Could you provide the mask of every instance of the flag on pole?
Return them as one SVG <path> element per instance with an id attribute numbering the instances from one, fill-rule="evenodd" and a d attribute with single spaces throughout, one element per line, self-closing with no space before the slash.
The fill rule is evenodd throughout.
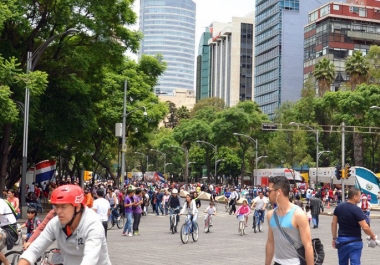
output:
<path id="1" fill-rule="evenodd" d="M 35 170 L 36 178 L 36 183 L 47 182 L 49 182 L 54 176 L 56 169 L 56 161 L 54 160 L 45 160 L 40 162 L 35 165 L 36 171 Z"/>
<path id="2" fill-rule="evenodd" d="M 167 182 L 164 176 L 160 173 L 156 171 L 154 173 L 154 177 L 155 181 L 163 183 L 167 183 Z"/>

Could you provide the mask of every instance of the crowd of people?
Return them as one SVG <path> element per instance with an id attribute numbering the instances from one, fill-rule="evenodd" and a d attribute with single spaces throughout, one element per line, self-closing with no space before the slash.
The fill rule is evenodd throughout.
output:
<path id="1" fill-rule="evenodd" d="M 27 187 L 26 194 L 31 197 L 30 193 L 34 194 L 33 202 L 28 201 L 27 221 L 21 226 L 27 229 L 24 246 L 25 250 L 18 265 L 33 264 L 49 246 L 52 241 L 56 240 L 61 251 L 60 261 L 64 264 L 110 264 L 107 247 L 107 224 L 111 214 L 118 222 L 121 216 L 125 214 L 126 221 L 121 235 L 130 237 L 139 235 L 139 225 L 142 217 L 150 210 L 157 215 L 172 215 L 174 211 L 180 209 L 179 214 L 190 214 L 195 228 L 197 225 L 198 211 L 202 203 L 198 196 L 205 192 L 209 193 L 209 205 L 204 212 L 212 216 L 218 214 L 214 202 L 220 195 L 231 207 L 231 214 L 244 216 L 245 225 L 248 226 L 248 217 L 253 212 L 259 212 L 259 223 L 267 219 L 269 230 L 266 252 L 267 261 L 274 259 L 275 264 L 291 264 L 300 258 L 292 246 L 304 246 L 304 261 L 308 264 L 311 259 L 310 248 L 310 223 L 315 230 L 319 224 L 319 215 L 329 203 L 337 203 L 332 220 L 333 247 L 338 249 L 339 260 L 343 262 L 347 260 L 355 261 L 360 260 L 362 245 L 360 234 L 360 228 L 366 233 L 371 247 L 375 247 L 379 242 L 370 227 L 369 214 L 371 207 L 367 194 L 362 193 L 356 188 L 347 189 L 347 202 L 341 203 L 342 192 L 338 189 L 306 189 L 292 188 L 285 177 L 270 178 L 268 186 L 231 186 L 196 184 L 132 182 L 120 189 L 109 183 L 99 183 L 93 186 L 88 185 L 83 189 L 74 183 L 32 185 Z M 16 190 L 5 190 L 0 201 L 0 249 L 11 249 L 17 239 L 16 222 L 20 212 L 20 205 Z M 50 203 L 52 207 L 43 221 L 37 216 L 43 203 Z M 0 260 L 5 264 L 10 264 L 0 250 Z M 289 234 L 293 244 L 281 237 L 283 233 Z M 186 199 L 182 202 L 179 195 L 182 191 Z M 94 248 L 100 253 L 95 257 Z M 69 247 L 67 240 L 76 248 Z M 104 235 L 99 239 L 99 233 Z M 240 206 L 236 208 L 238 201 Z M 38 236 L 43 233 L 43 237 Z"/>

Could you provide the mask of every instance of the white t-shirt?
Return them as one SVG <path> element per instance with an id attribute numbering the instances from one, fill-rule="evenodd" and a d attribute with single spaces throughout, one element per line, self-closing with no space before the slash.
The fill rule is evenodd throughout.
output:
<path id="1" fill-rule="evenodd" d="M 111 207 L 109 201 L 103 198 L 99 198 L 95 200 L 94 199 L 93 207 L 94 211 L 95 209 L 97 213 L 102 221 L 108 221 L 108 211 Z"/>
<path id="2" fill-rule="evenodd" d="M 256 202 L 255 209 L 255 210 L 259 210 L 263 208 L 264 206 L 264 204 L 268 203 L 268 198 L 264 196 L 263 197 L 261 200 L 260 196 L 257 196 L 254 200 L 255 204 Z"/>
<path id="3" fill-rule="evenodd" d="M 12 212 L 12 211 L 8 204 L 2 199 L 0 199 L 0 227 L 5 226 L 10 224 L 14 224 L 16 223 L 16 219 Z"/>
<path id="4" fill-rule="evenodd" d="M 210 215 L 215 213 L 216 211 L 216 207 L 214 206 L 212 207 L 208 206 L 205 211 L 209 214 L 210 214 Z"/>

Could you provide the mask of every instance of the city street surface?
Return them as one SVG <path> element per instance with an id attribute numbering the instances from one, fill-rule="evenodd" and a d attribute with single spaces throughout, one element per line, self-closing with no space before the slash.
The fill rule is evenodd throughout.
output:
<path id="1" fill-rule="evenodd" d="M 217 204 L 219 213 L 213 220 L 213 226 L 210 233 L 206 233 L 201 229 L 199 235 L 199 240 L 195 243 L 190 236 L 189 241 L 186 245 L 181 242 L 179 233 L 173 235 L 169 230 L 169 216 L 154 216 L 150 207 L 148 216 L 143 216 L 141 220 L 139 236 L 129 237 L 121 236 L 122 230 L 115 227 L 108 231 L 108 246 L 112 264 L 125 264 L 126 261 L 138 264 L 165 264 L 169 265 L 186 264 L 192 265 L 201 263 L 214 264 L 219 264 L 223 263 L 228 264 L 264 264 L 265 260 L 265 246 L 267 235 L 267 224 L 265 223 L 263 232 L 254 234 L 252 227 L 252 216 L 249 217 L 250 225 L 246 230 L 247 235 L 241 236 L 238 232 L 238 220 L 234 217 L 225 212 L 223 204 Z M 311 229 L 312 234 L 312 238 L 320 238 L 325 248 L 326 257 L 324 263 L 328 265 L 338 264 L 337 251 L 331 247 L 331 216 L 320 215 L 320 225 L 318 229 Z M 380 246 L 374 249 L 364 246 L 361 262 L 365 265 L 372 265 L 379 264 L 380 256 L 379 254 Z M 203 212 L 207 205 L 207 201 L 202 201 L 202 205 L 198 220 L 198 225 L 202 228 L 204 214 Z M 374 219 L 371 224 L 372 230 L 380 236 L 380 219 Z M 184 216 L 181 216 L 181 221 L 179 227 L 183 224 Z M 333 207 L 325 211 L 333 213 Z M 363 233 L 363 241 L 366 241 Z"/>
<path id="2" fill-rule="evenodd" d="M 168 265 L 189 264 L 193 265 L 201 263 L 214 264 L 224 263 L 229 264 L 265 264 L 265 246 L 267 235 L 267 223 L 264 224 L 263 232 L 255 234 L 252 228 L 252 213 L 249 218 L 249 225 L 246 229 L 246 235 L 242 236 L 238 233 L 238 220 L 226 212 L 223 204 L 217 203 L 218 215 L 214 217 L 210 233 L 204 233 L 203 228 L 204 209 L 208 206 L 208 201 L 202 201 L 198 221 L 200 228 L 199 239 L 194 243 L 190 235 L 188 244 L 182 244 L 179 233 L 173 234 L 169 230 L 169 217 L 153 214 L 150 206 L 148 215 L 141 218 L 140 235 L 132 237 L 121 236 L 122 230 L 115 227 L 108 231 L 108 249 L 112 264 L 126 264 L 132 262 L 138 265 L 152 265 L 163 264 Z M 325 210 L 325 215 L 320 215 L 320 224 L 318 229 L 311 229 L 312 238 L 320 238 L 324 246 L 326 255 L 324 264 L 329 265 L 338 264 L 337 251 L 331 247 L 331 217 L 334 207 Z M 361 260 L 363 265 L 378 265 L 380 258 L 380 246 L 374 249 L 364 246 Z M 372 211 L 372 217 L 371 227 L 376 235 L 380 235 L 380 211 Z M 181 221 L 178 226 L 178 231 L 186 217 L 181 216 Z M 19 250 L 22 246 L 15 246 L 14 250 Z M 365 235 L 362 231 L 363 240 L 366 244 Z M 26 220 L 18 220 L 20 224 Z M 41 220 L 46 216 L 40 215 Z M 57 246 L 53 243 L 52 247 Z"/>

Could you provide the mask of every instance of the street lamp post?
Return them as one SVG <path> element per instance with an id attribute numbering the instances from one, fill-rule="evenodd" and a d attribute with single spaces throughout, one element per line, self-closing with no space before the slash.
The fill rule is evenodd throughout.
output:
<path id="1" fill-rule="evenodd" d="M 30 92 L 28 87 L 26 87 L 25 90 L 24 118 L 23 138 L 22 159 L 22 175 L 20 188 L 21 206 L 22 211 L 21 212 L 21 216 L 22 218 L 26 216 L 26 207 L 25 193 L 27 165 L 28 141 L 29 112 L 30 96 Z M 33 52 L 27 51 L 27 59 L 26 72 L 27 74 L 34 71 L 38 61 L 43 53 L 52 41 L 54 41 L 57 37 L 69 35 L 79 32 L 79 30 L 71 28 L 63 33 L 53 36 L 48 39 Z"/>
<path id="2" fill-rule="evenodd" d="M 141 106 L 136 108 L 132 111 L 127 114 L 126 111 L 126 106 L 127 90 L 127 86 L 128 82 L 126 78 L 124 85 L 124 93 L 123 108 L 123 112 L 122 131 L 122 155 L 121 174 L 121 187 L 123 187 L 125 180 L 125 158 L 126 148 L 126 131 L 125 133 L 126 127 L 126 117 L 141 108 L 145 109 L 144 110 L 143 116 L 147 116 L 146 108 L 145 106 Z"/>
<path id="3" fill-rule="evenodd" d="M 187 148 L 183 148 L 179 146 L 170 146 L 173 148 L 178 148 L 182 150 L 185 154 L 185 183 L 187 183 L 188 179 L 189 168 L 188 167 L 189 164 L 188 159 L 188 150 Z"/>
<path id="4" fill-rule="evenodd" d="M 216 144 L 215 146 L 208 142 L 200 140 L 197 140 L 196 143 L 202 143 L 206 144 L 210 146 L 214 149 L 215 158 L 214 173 L 215 179 L 217 182 L 217 175 L 216 177 L 217 171 L 217 148 Z"/>
<path id="5" fill-rule="evenodd" d="M 166 173 L 166 153 L 163 152 L 156 149 L 151 149 L 149 150 L 157 152 L 163 155 L 164 157 L 164 176 Z"/>
<path id="6" fill-rule="evenodd" d="M 319 161 L 319 157 L 324 153 L 331 153 L 331 151 L 320 151 L 318 154 L 318 163 Z M 332 178 L 331 181 L 331 186 L 329 187 L 332 187 Z M 317 165 L 317 169 L 319 166 L 320 165 Z"/>
<path id="7" fill-rule="evenodd" d="M 318 157 L 319 151 L 319 130 L 314 129 L 311 127 L 307 125 L 300 123 L 292 122 L 288 123 L 291 125 L 295 125 L 302 126 L 308 128 L 308 129 L 316 134 L 316 189 L 318 186 L 318 178 L 319 160 L 319 155 Z M 309 180 L 309 186 L 310 184 L 310 178 Z"/>
<path id="8" fill-rule="evenodd" d="M 233 135 L 237 136 L 241 136 L 249 139 L 255 143 L 255 169 L 257 169 L 258 155 L 258 139 L 254 139 L 251 137 L 247 135 L 238 133 L 233 133 Z M 255 174 L 254 175 L 254 179 L 253 184 L 255 187 L 257 180 L 257 173 L 256 171 L 258 170 L 254 170 Z"/>

